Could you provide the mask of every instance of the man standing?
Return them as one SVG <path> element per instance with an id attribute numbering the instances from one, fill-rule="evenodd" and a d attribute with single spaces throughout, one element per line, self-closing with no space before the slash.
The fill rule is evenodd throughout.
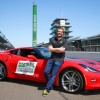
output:
<path id="1" fill-rule="evenodd" d="M 44 73 L 46 80 L 47 83 L 45 89 L 44 89 L 42 94 L 44 95 L 44 96 L 48 94 L 53 87 L 53 84 L 56 77 L 56 75 L 64 61 L 65 54 L 65 50 L 66 40 L 63 38 L 62 37 L 64 32 L 63 28 L 59 27 L 57 30 L 56 35 L 56 37 L 50 39 L 49 44 L 48 50 L 51 52 L 51 56 L 47 63 L 46 67 L 44 71 Z"/>

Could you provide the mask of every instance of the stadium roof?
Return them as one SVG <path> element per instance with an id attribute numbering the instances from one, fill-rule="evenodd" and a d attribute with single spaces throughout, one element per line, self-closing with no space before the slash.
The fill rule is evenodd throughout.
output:
<path id="1" fill-rule="evenodd" d="M 90 40 L 93 39 L 100 39 L 100 34 L 99 34 L 89 37 L 86 38 Z"/>
<path id="2" fill-rule="evenodd" d="M 0 49 L 3 49 L 8 48 L 6 49 L 14 48 L 14 47 L 8 40 L 5 36 L 5 35 L 2 34 L 0 30 Z"/>

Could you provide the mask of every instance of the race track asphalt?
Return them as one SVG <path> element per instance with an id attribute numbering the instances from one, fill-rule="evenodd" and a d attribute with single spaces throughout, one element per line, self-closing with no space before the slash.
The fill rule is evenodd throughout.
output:
<path id="1" fill-rule="evenodd" d="M 33 82 L 31 81 L 27 81 L 12 79 L 7 79 L 7 81 L 0 81 L 0 100 L 100 100 L 100 90 L 96 90 L 90 91 L 85 92 L 85 91 L 78 94 L 71 94 L 64 92 L 61 88 L 57 87 L 54 87 L 54 91 L 53 89 L 46 97 L 42 96 L 42 92 L 43 88 L 45 85 L 45 84 Z"/>

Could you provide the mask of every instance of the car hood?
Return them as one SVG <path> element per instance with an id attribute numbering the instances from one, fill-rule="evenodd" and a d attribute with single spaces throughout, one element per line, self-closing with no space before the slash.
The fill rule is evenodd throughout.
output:
<path id="1" fill-rule="evenodd" d="M 65 62 L 67 60 L 72 62 L 75 63 L 79 64 L 83 64 L 90 67 L 94 68 L 100 71 L 100 61 L 97 61 L 83 58 L 73 58 L 75 59 L 69 58 L 65 58 Z"/>

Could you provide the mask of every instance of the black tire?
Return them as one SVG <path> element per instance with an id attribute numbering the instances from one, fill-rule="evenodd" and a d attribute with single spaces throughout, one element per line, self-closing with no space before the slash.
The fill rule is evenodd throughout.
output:
<path id="1" fill-rule="evenodd" d="M 6 74 L 7 75 L 5 66 L 1 63 L 0 64 L 0 81 L 3 80 L 7 79 L 6 78 Z"/>
<path id="2" fill-rule="evenodd" d="M 73 69 L 67 69 L 63 71 L 60 78 L 60 84 L 63 89 L 67 92 L 70 93 L 77 93 L 83 89 L 84 87 L 84 80 L 82 76 L 77 70 Z"/>

